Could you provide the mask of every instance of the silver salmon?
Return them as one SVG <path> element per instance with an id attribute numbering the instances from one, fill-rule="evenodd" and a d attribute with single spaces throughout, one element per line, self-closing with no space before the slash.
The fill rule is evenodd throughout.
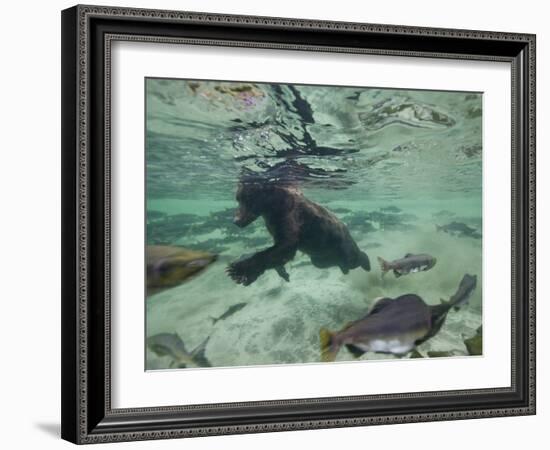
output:
<path id="1" fill-rule="evenodd" d="M 146 251 L 147 273 L 147 297 L 152 295 L 177 286 L 200 273 L 217 260 L 217 255 L 176 246 L 148 245 Z"/>
<path id="2" fill-rule="evenodd" d="M 406 274 L 429 270 L 436 265 L 437 259 L 429 254 L 416 254 L 408 253 L 402 258 L 391 261 L 387 261 L 380 257 L 378 259 L 382 271 L 382 275 L 391 270 L 392 270 L 396 278 Z"/>
<path id="3" fill-rule="evenodd" d="M 247 305 L 249 303 L 238 303 L 229 307 L 223 314 L 216 318 L 215 317 L 211 317 L 211 321 L 212 319 L 214 326 L 219 320 L 224 320 L 239 311 Z"/>
<path id="4" fill-rule="evenodd" d="M 337 354 L 343 345 L 355 356 L 358 357 L 367 352 L 384 353 L 404 355 L 413 350 L 419 341 L 429 333 L 431 326 L 431 314 L 429 306 L 418 296 L 413 294 L 406 294 L 395 299 L 385 298 L 378 300 L 366 316 L 345 326 L 342 330 L 334 333 L 322 328 L 320 332 L 321 348 L 321 360 L 325 362 L 334 361 Z"/>
<path id="5" fill-rule="evenodd" d="M 412 351 L 418 346 L 437 334 L 445 322 L 448 312 L 452 309 L 458 309 L 464 304 L 462 296 L 453 296 L 450 301 L 443 301 L 437 305 L 428 305 L 417 294 L 406 294 L 394 299 L 390 298 L 382 298 L 376 301 L 374 305 L 363 318 L 348 324 L 338 332 L 332 332 L 322 327 L 320 331 L 321 351 L 321 361 L 326 362 L 334 361 L 340 349 L 344 345 L 356 358 L 367 352 L 385 353 L 403 356 Z"/>
<path id="6" fill-rule="evenodd" d="M 177 333 L 161 333 L 156 335 L 152 336 L 147 339 L 147 344 L 150 349 L 159 356 L 170 356 L 173 360 L 171 365 L 179 368 L 202 367 L 212 367 L 205 355 L 205 351 L 209 338 L 207 338 L 191 352 L 187 351 L 183 342 Z"/>
<path id="7" fill-rule="evenodd" d="M 477 239 L 481 239 L 481 234 L 476 229 L 472 228 L 465 224 L 460 222 L 454 221 L 450 223 L 445 225 L 436 225 L 436 231 L 444 232 L 449 234 L 453 236 L 462 237 L 471 237 Z"/>

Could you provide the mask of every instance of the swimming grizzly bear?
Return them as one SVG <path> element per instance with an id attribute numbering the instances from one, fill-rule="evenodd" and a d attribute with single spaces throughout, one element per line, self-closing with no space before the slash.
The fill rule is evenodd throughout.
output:
<path id="1" fill-rule="evenodd" d="M 245 227 L 261 216 L 274 241 L 273 246 L 249 256 L 242 257 L 228 266 L 227 273 L 235 282 L 246 286 L 251 284 L 268 269 L 274 269 L 285 280 L 290 281 L 284 265 L 293 259 L 298 249 L 309 256 L 313 265 L 319 268 L 338 267 L 345 274 L 359 266 L 370 272 L 370 264 L 368 256 L 360 250 L 344 224 L 333 214 L 321 206 L 307 199 L 295 185 L 257 180 L 239 182 L 236 198 L 239 206 L 234 217 L 234 223 L 241 228 Z"/>

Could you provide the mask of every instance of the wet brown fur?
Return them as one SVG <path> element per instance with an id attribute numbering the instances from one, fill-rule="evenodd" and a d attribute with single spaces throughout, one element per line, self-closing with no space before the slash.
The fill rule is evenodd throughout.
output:
<path id="1" fill-rule="evenodd" d="M 306 198 L 295 185 L 281 185 L 265 182 L 256 182 L 248 183 L 240 182 L 236 196 L 239 206 L 235 216 L 235 223 L 243 228 L 261 216 L 274 241 L 273 246 L 230 264 L 227 270 L 228 274 L 238 283 L 248 285 L 255 281 L 264 271 L 281 267 L 294 258 L 295 254 L 299 250 L 309 255 L 313 265 L 319 268 L 339 267 L 345 275 L 349 270 L 359 267 L 370 271 L 370 265 L 367 255 L 359 249 L 345 225 L 338 218 L 325 208 Z"/>

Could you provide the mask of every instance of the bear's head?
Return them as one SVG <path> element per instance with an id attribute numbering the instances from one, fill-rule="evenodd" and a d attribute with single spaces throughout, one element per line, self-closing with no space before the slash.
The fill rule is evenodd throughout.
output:
<path id="1" fill-rule="evenodd" d="M 262 215 L 265 210 L 265 202 L 266 198 L 262 195 L 265 190 L 261 183 L 253 182 L 245 182 L 241 181 L 238 186 L 236 194 L 236 199 L 239 206 L 235 213 L 233 221 L 236 226 L 245 227 Z"/>
<path id="2" fill-rule="evenodd" d="M 279 215 L 293 208 L 293 194 L 299 190 L 279 181 L 267 181 L 263 179 L 254 178 L 256 179 L 241 179 L 236 194 L 236 199 L 239 205 L 234 217 L 233 222 L 240 227 L 245 227 L 261 216 Z"/>

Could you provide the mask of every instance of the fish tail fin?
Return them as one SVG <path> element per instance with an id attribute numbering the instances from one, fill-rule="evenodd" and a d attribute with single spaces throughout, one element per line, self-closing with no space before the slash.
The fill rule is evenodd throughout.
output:
<path id="1" fill-rule="evenodd" d="M 326 362 L 330 362 L 334 361 L 338 352 L 340 348 L 339 344 L 334 341 L 335 333 L 332 332 L 325 328 L 321 328 L 320 331 L 321 357 L 321 361 Z"/>
<path id="2" fill-rule="evenodd" d="M 212 316 L 209 316 L 209 319 L 212 320 L 212 324 L 215 325 L 219 319 Z"/>
<path id="3" fill-rule="evenodd" d="M 440 298 L 440 302 L 442 305 L 446 305 L 447 304 L 451 302 L 448 300 L 446 300 L 442 298 Z"/>
<path id="4" fill-rule="evenodd" d="M 360 265 L 365 271 L 369 271 L 371 270 L 371 266 L 370 261 L 368 256 L 365 252 L 361 251 L 360 254 L 360 260 L 359 258 Z"/>
<path id="5" fill-rule="evenodd" d="M 205 355 L 206 346 L 211 336 L 208 336 L 205 340 L 194 349 L 191 353 L 191 359 L 196 363 L 198 367 L 211 367 L 211 363 L 208 360 Z"/>
<path id="6" fill-rule="evenodd" d="M 389 263 L 381 257 L 379 255 L 377 258 L 380 265 L 380 267 L 383 273 L 388 272 L 390 269 L 391 268 Z"/>
<path id="7" fill-rule="evenodd" d="M 436 226 L 436 231 L 438 231 L 438 232 L 442 230 L 443 226 L 437 225 L 436 223 L 435 228 Z"/>

